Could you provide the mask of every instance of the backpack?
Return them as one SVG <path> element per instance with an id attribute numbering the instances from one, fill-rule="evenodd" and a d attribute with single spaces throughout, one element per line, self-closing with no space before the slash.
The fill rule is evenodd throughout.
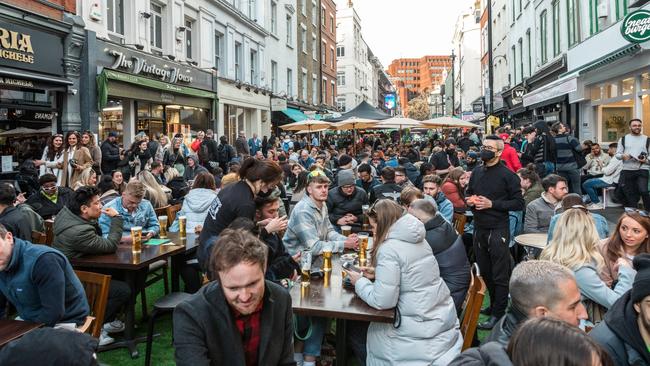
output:
<path id="1" fill-rule="evenodd" d="M 200 163 L 204 165 L 208 163 L 209 163 L 210 159 L 209 149 L 206 142 L 209 140 L 204 140 L 200 145 L 198 151 L 198 156 Z"/>
<path id="2" fill-rule="evenodd" d="M 217 158 L 218 162 L 223 163 L 225 163 L 229 162 L 228 151 L 228 146 L 223 144 L 218 145 L 217 154 Z"/>
<path id="3" fill-rule="evenodd" d="M 283 141 L 282 145 L 282 149 L 286 152 L 289 150 L 290 146 L 290 142 L 288 141 Z"/>

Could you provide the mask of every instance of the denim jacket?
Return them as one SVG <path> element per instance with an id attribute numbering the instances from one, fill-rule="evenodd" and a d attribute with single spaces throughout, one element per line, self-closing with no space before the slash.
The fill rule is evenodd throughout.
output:
<path id="1" fill-rule="evenodd" d="M 141 202 L 133 213 L 129 213 L 123 206 L 122 201 L 122 197 L 118 197 L 107 204 L 104 208 L 114 208 L 123 218 L 123 236 L 131 236 L 130 230 L 134 226 L 141 226 L 143 233 L 151 232 L 155 235 L 159 234 L 160 228 L 154 208 L 148 200 L 144 199 Z M 103 236 L 106 237 L 110 231 L 110 226 L 111 218 L 105 214 L 102 213 L 98 221 Z"/>

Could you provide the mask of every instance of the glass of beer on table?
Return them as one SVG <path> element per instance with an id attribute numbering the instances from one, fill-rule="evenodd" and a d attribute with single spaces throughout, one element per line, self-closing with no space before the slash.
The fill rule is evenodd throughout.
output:
<path id="1" fill-rule="evenodd" d="M 352 234 L 351 227 L 352 226 L 347 225 L 342 225 L 341 227 L 341 231 L 342 235 L 347 237 Z"/>
<path id="2" fill-rule="evenodd" d="M 326 272 L 330 272 L 332 269 L 332 250 L 331 248 L 327 248 L 323 250 L 323 255 L 322 253 L 323 259 L 323 271 Z"/>
<path id="3" fill-rule="evenodd" d="M 312 260 L 312 253 L 309 251 L 302 251 L 300 257 L 301 279 L 301 284 L 305 287 L 310 285 L 310 280 Z"/>
<path id="4" fill-rule="evenodd" d="M 131 228 L 132 248 L 132 253 L 137 254 L 141 253 L 142 249 L 142 227 L 140 226 L 135 226 Z"/>
<path id="5" fill-rule="evenodd" d="M 362 229 L 365 230 L 369 230 L 370 228 L 369 222 L 368 213 L 370 206 L 368 205 L 362 205 L 363 219 L 362 225 Z"/>
<path id="6" fill-rule="evenodd" d="M 369 234 L 366 232 L 359 232 L 358 234 L 359 256 L 360 265 L 365 266 L 367 257 L 366 259 L 366 253 L 368 248 L 368 244 Z"/>
<path id="7" fill-rule="evenodd" d="M 159 236 L 161 239 L 167 239 L 167 228 L 168 220 L 167 216 L 163 216 L 165 215 L 158 217 L 160 227 L 160 231 Z"/>
<path id="8" fill-rule="evenodd" d="M 182 238 L 186 238 L 187 234 L 186 233 L 186 216 L 180 216 L 178 217 L 179 227 L 179 237 Z"/>

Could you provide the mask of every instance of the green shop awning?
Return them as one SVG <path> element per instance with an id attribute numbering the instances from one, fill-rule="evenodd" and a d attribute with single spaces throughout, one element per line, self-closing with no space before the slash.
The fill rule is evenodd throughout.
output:
<path id="1" fill-rule="evenodd" d="M 138 76 L 105 69 L 101 74 L 97 76 L 98 104 L 98 110 L 102 110 L 106 105 L 108 98 L 109 80 L 113 80 L 152 89 L 156 89 L 161 91 L 193 97 L 213 99 L 217 97 L 215 93 L 190 87 L 177 85 Z"/>
<path id="2" fill-rule="evenodd" d="M 292 108 L 288 108 L 282 111 L 282 113 L 283 113 L 288 117 L 296 122 L 298 122 L 309 119 L 306 115 L 299 110 L 297 109 Z"/>

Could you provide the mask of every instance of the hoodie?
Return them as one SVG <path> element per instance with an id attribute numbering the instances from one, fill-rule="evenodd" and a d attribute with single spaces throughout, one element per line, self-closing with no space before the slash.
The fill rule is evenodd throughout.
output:
<path id="1" fill-rule="evenodd" d="M 625 366 L 630 365 L 635 366 L 650 365 L 650 353 L 640 333 L 637 321 L 638 315 L 634 308 L 631 298 L 631 291 L 628 291 L 618 300 L 611 307 L 606 314 L 604 320 L 595 327 L 589 334 L 592 338 L 604 348 L 613 360 L 615 365 L 620 366 Z"/>
<path id="2" fill-rule="evenodd" d="M 208 212 L 209 207 L 217 196 L 217 192 L 209 189 L 201 188 L 190 189 L 188 194 L 184 198 L 182 206 L 176 216 L 176 218 L 169 229 L 170 232 L 178 232 L 178 216 L 186 216 L 186 230 L 192 233 L 197 225 L 203 225 Z"/>
<path id="3" fill-rule="evenodd" d="M 500 344 L 496 342 L 489 342 L 487 343 L 475 348 L 470 348 L 454 359 L 448 366 L 511 366 L 513 365 L 506 352 L 506 349 Z"/>

